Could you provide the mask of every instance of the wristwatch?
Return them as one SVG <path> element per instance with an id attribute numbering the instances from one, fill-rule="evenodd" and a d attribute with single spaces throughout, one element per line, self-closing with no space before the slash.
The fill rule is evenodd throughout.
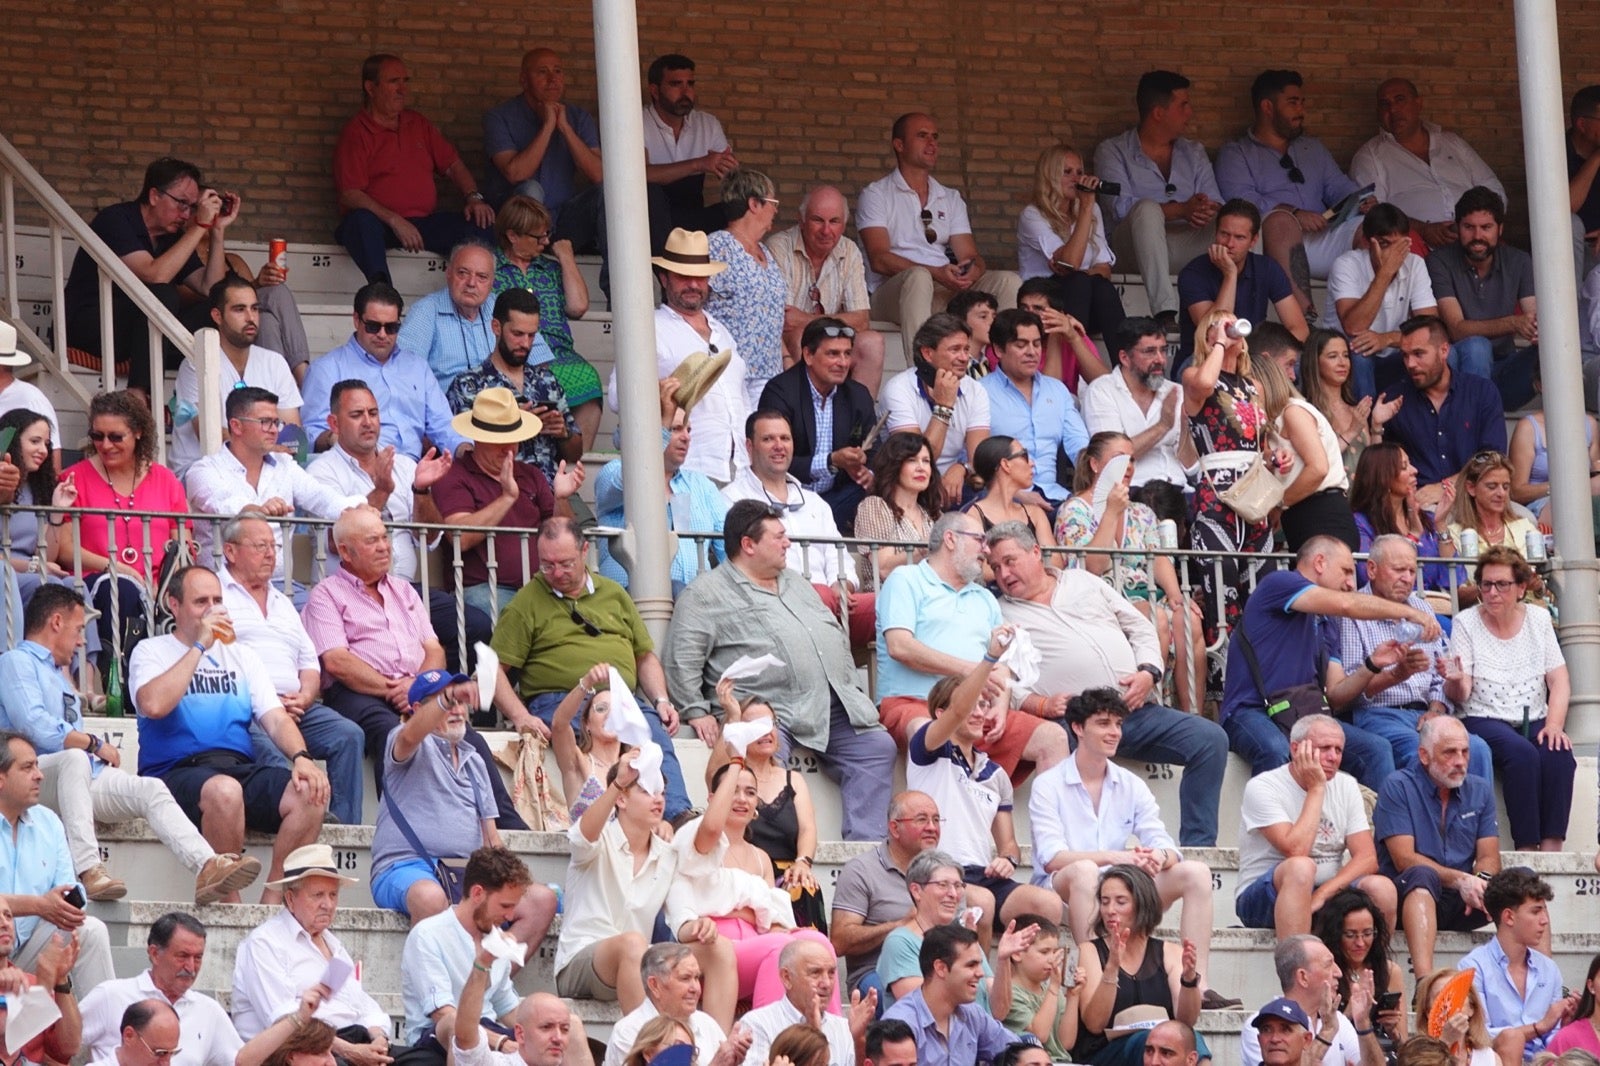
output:
<path id="1" fill-rule="evenodd" d="M 315 761 L 314 755 L 307 750 L 303 749 L 290 757 L 290 762 L 303 758 L 313 761 Z"/>
<path id="2" fill-rule="evenodd" d="M 53 991 L 57 994 L 72 994 L 74 986 L 70 972 L 64 977 L 62 981 L 53 987 Z"/>
<path id="3" fill-rule="evenodd" d="M 1158 666 L 1151 664 L 1140 664 L 1138 669 L 1147 673 L 1152 677 L 1154 684 L 1158 686 L 1162 683 L 1164 676 L 1163 670 Z"/>

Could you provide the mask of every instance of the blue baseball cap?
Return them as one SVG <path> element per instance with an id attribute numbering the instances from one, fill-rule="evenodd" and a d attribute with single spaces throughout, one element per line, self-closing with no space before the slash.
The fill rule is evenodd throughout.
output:
<path id="1" fill-rule="evenodd" d="M 454 684 L 470 681 L 466 675 L 452 673 L 442 670 L 430 670 L 417 675 L 408 691 L 408 701 L 413 707 Z"/>
<path id="2" fill-rule="evenodd" d="M 1261 1028 L 1263 1021 L 1269 1018 L 1276 1018 L 1298 1026 L 1309 1031 L 1312 1027 L 1309 1018 L 1300 1004 L 1288 997 L 1280 997 L 1269 1002 L 1262 1007 L 1251 1021 L 1252 1027 Z"/>

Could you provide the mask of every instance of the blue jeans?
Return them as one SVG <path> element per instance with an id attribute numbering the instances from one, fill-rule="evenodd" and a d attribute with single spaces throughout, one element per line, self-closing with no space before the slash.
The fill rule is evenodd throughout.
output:
<path id="1" fill-rule="evenodd" d="M 1221 724 L 1229 738 L 1231 750 L 1251 763 L 1252 775 L 1263 773 L 1287 764 L 1290 754 L 1287 734 L 1272 721 L 1263 710 L 1251 708 L 1235 711 Z M 1395 769 L 1393 750 L 1384 737 L 1341 721 L 1346 743 L 1341 769 L 1375 792 Z"/>
<path id="2" fill-rule="evenodd" d="M 322 703 L 316 703 L 310 706 L 297 724 L 307 748 L 314 757 L 324 760 L 331 787 L 329 811 L 342 824 L 359 825 L 362 821 L 364 734 L 359 726 Z M 289 761 L 253 719 L 250 730 L 257 763 L 289 767 Z"/>
<path id="3" fill-rule="evenodd" d="M 1216 845 L 1220 795 L 1228 754 L 1228 736 L 1221 727 L 1202 717 L 1155 704 L 1148 704 L 1125 717 L 1118 755 L 1122 757 L 1181 765 L 1184 769 L 1179 787 L 1181 804 L 1179 844 L 1184 847 L 1211 847 Z"/>
<path id="4" fill-rule="evenodd" d="M 1356 709 L 1352 717 L 1359 728 L 1381 737 L 1391 745 L 1395 766 L 1399 768 L 1417 765 L 1419 740 L 1417 722 L 1421 712 L 1410 709 L 1376 705 L 1369 705 Z M 1488 745 L 1481 737 L 1469 736 L 1469 773 L 1493 781 L 1493 771 L 1491 753 Z"/>
<path id="5" fill-rule="evenodd" d="M 1472 336 L 1452 344 L 1452 353 L 1458 350 L 1462 351 L 1464 361 L 1470 355 L 1469 372 L 1478 373 L 1491 378 L 1500 392 L 1504 409 L 1509 412 L 1525 406 L 1534 396 L 1533 376 L 1538 354 L 1537 347 L 1517 348 L 1503 356 L 1495 354 L 1490 337 Z M 1481 365 L 1482 371 L 1473 368 Z"/>
<path id="6" fill-rule="evenodd" d="M 334 234 L 336 240 L 345 247 L 357 267 L 368 280 L 389 279 L 385 249 L 399 247 L 399 242 L 393 231 L 372 211 L 358 208 L 347 213 L 339 223 Z M 475 237 L 494 247 L 494 235 L 492 230 L 480 228 L 469 222 L 460 210 L 435 213 L 407 220 L 417 229 L 427 250 L 442 257 L 447 256 L 452 247 L 464 238 Z"/>
<path id="7" fill-rule="evenodd" d="M 648 705 L 648 701 L 640 698 L 640 708 L 651 729 L 652 739 L 663 748 L 662 771 L 665 783 L 665 796 L 664 817 L 669 821 L 692 807 L 686 789 L 680 765 L 676 757 L 671 736 L 667 732 L 654 708 Z M 530 712 L 548 726 L 552 724 L 554 711 L 566 694 L 565 692 L 549 692 L 536 695 L 528 704 Z"/>
<path id="8" fill-rule="evenodd" d="M 1405 377 L 1402 356 L 1396 349 L 1387 349 L 1383 353 L 1369 357 L 1352 354 L 1352 371 L 1354 386 L 1359 399 L 1376 395 L 1381 387 L 1386 390 Z M 1487 338 L 1475 337 L 1451 344 L 1447 361 L 1452 373 L 1466 373 L 1488 378 L 1493 378 L 1493 355 Z M 1531 398 L 1531 375 L 1530 371 L 1530 394 Z M 1483 345 L 1474 344 L 1481 340 Z"/>

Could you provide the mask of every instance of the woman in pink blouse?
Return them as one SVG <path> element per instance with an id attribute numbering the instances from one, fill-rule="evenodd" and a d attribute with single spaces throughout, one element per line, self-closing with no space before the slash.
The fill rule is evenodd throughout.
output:
<path id="1" fill-rule="evenodd" d="M 125 653 L 131 637 L 144 626 L 145 603 L 171 544 L 179 533 L 180 520 L 164 517 L 148 519 L 129 513 L 120 515 L 82 514 L 66 528 L 77 543 L 64 543 L 59 557 L 63 565 L 72 568 L 76 551 L 96 609 L 102 645 L 101 667 L 103 675 L 116 646 Z M 145 402 L 131 390 L 98 394 L 91 403 L 89 417 L 93 454 L 65 470 L 61 478 L 75 486 L 78 507 L 130 511 L 186 512 L 188 508 L 183 486 L 172 471 L 154 461 L 157 427 Z M 111 598 L 118 597 L 117 616 L 121 631 L 119 643 L 113 644 Z"/>

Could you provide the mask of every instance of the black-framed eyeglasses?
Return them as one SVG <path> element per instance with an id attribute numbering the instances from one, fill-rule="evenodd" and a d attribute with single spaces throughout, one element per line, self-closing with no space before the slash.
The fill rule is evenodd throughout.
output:
<path id="1" fill-rule="evenodd" d="M 164 189 L 157 189 L 158 192 L 172 201 L 177 205 L 180 212 L 185 215 L 194 213 L 198 206 L 198 202 L 183 199 L 178 197 Z"/>
<path id="2" fill-rule="evenodd" d="M 595 624 L 580 613 L 571 599 L 563 597 L 563 601 L 567 606 L 571 620 L 576 625 L 580 626 L 589 637 L 599 637 L 602 631 Z"/>
<path id="3" fill-rule="evenodd" d="M 837 326 L 829 325 L 820 327 L 822 334 L 831 339 L 836 339 L 841 337 L 853 339 L 856 335 L 856 331 L 852 328 L 848 326 Z"/>
<path id="4" fill-rule="evenodd" d="M 1304 174 L 1287 153 L 1283 153 L 1278 162 L 1281 168 L 1285 169 L 1289 180 L 1296 184 L 1303 184 L 1307 181 Z"/>
<path id="5" fill-rule="evenodd" d="M 388 322 L 381 322 L 363 319 L 361 324 L 365 332 L 370 335 L 376 335 L 381 332 L 391 336 L 397 335 L 401 327 L 400 321 Z"/>
<path id="6" fill-rule="evenodd" d="M 1485 591 L 1506 592 L 1518 587 L 1522 583 L 1512 580 L 1485 580 L 1478 583 L 1480 590 Z"/>
<path id="7" fill-rule="evenodd" d="M 933 215 L 931 210 L 924 208 L 920 213 L 920 220 L 924 228 L 924 236 L 926 241 L 931 244 L 938 243 L 939 239 L 936 231 L 933 227 Z"/>
<path id="8" fill-rule="evenodd" d="M 281 430 L 285 423 L 280 418 L 263 418 L 240 416 L 236 416 L 235 420 L 243 422 L 258 424 L 265 429 L 275 432 Z"/>
<path id="9" fill-rule="evenodd" d="M 536 233 L 530 232 L 524 232 L 517 235 L 532 240 L 547 242 L 550 238 L 550 231 Z"/>

